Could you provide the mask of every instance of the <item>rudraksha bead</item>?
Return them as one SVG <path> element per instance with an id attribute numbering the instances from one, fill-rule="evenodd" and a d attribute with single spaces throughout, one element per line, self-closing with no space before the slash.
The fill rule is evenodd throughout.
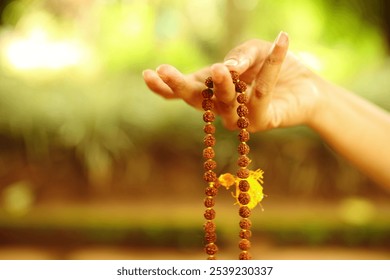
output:
<path id="1" fill-rule="evenodd" d="M 208 221 L 204 224 L 204 228 L 205 232 L 214 232 L 216 230 L 216 226 L 214 222 L 210 221 Z"/>
<path id="2" fill-rule="evenodd" d="M 252 258 L 252 257 L 249 252 L 245 251 L 244 251 L 240 253 L 239 256 L 239 260 L 251 260 Z"/>
<path id="3" fill-rule="evenodd" d="M 214 206 L 215 205 L 215 201 L 211 195 L 210 197 L 206 197 L 204 200 L 204 203 L 205 207 L 210 208 Z"/>
<path id="4" fill-rule="evenodd" d="M 239 201 L 241 205 L 247 205 L 250 201 L 250 196 L 249 194 L 245 192 L 241 192 L 238 197 L 238 201 Z"/>
<path id="5" fill-rule="evenodd" d="M 241 104 L 244 104 L 248 102 L 249 98 L 247 95 L 248 94 L 239 94 L 237 97 L 237 102 Z"/>
<path id="6" fill-rule="evenodd" d="M 250 241 L 246 239 L 241 239 L 243 240 L 240 240 L 239 244 L 239 248 L 244 251 L 245 251 L 249 250 L 251 246 L 251 242 Z"/>
<path id="7" fill-rule="evenodd" d="M 214 148 L 208 147 L 204 149 L 203 152 L 203 157 L 206 159 L 211 159 L 215 157 L 215 153 L 213 149 Z"/>
<path id="8" fill-rule="evenodd" d="M 246 155 L 243 155 L 239 156 L 239 157 L 237 162 L 238 166 L 242 167 L 246 167 L 250 164 L 251 160 Z"/>
<path id="9" fill-rule="evenodd" d="M 249 147 L 246 143 L 242 142 L 243 143 L 240 143 L 238 147 L 238 151 L 240 155 L 245 155 L 249 153 L 250 152 L 250 148 Z"/>
<path id="10" fill-rule="evenodd" d="M 213 90 L 209 88 L 205 89 L 202 92 L 202 94 L 203 98 L 208 99 L 212 98 L 214 94 Z"/>
<path id="11" fill-rule="evenodd" d="M 206 220 L 211 220 L 215 219 L 216 213 L 214 209 L 206 209 L 204 213 L 204 216 Z"/>
<path id="12" fill-rule="evenodd" d="M 237 108 L 237 115 L 240 117 L 244 117 L 248 115 L 249 113 L 248 107 L 246 105 L 242 104 L 240 104 Z"/>
<path id="13" fill-rule="evenodd" d="M 239 237 L 243 239 L 248 239 L 252 236 L 252 232 L 250 230 L 246 230 L 242 229 L 239 234 Z"/>
<path id="14" fill-rule="evenodd" d="M 240 168 L 237 172 L 237 177 L 243 179 L 244 179 L 248 178 L 250 173 L 248 169 L 244 168 Z"/>
<path id="15" fill-rule="evenodd" d="M 207 123 L 204 127 L 204 129 L 203 129 L 206 134 L 214 134 L 216 130 L 215 126 L 213 124 L 209 123 Z"/>
<path id="16" fill-rule="evenodd" d="M 248 219 L 244 218 L 240 220 L 239 225 L 241 229 L 249 230 L 251 228 L 252 224 L 252 222 Z"/>
<path id="17" fill-rule="evenodd" d="M 217 234 L 214 232 L 206 232 L 204 238 L 204 240 L 208 243 L 213 243 L 217 241 Z"/>
<path id="18" fill-rule="evenodd" d="M 250 135 L 248 131 L 244 129 L 242 129 L 239 133 L 238 137 L 240 141 L 241 142 L 245 142 L 249 141 L 250 137 Z"/>
<path id="19" fill-rule="evenodd" d="M 213 112 L 209 111 L 207 111 L 203 114 L 203 118 L 204 122 L 213 122 L 215 120 L 215 116 Z"/>
<path id="20" fill-rule="evenodd" d="M 244 129 L 248 127 L 249 125 L 249 119 L 245 117 L 240 117 L 237 121 L 237 125 L 240 129 Z"/>
<path id="21" fill-rule="evenodd" d="M 239 187 L 240 191 L 245 192 L 246 192 L 250 189 L 250 185 L 248 181 L 246 180 L 240 180 L 239 185 Z"/>
<path id="22" fill-rule="evenodd" d="M 239 76 L 238 72 L 234 71 L 230 71 L 231 77 L 234 84 L 236 84 L 239 80 Z"/>
<path id="23" fill-rule="evenodd" d="M 218 252 L 218 248 L 216 244 L 212 243 L 210 243 L 206 245 L 205 248 L 205 252 L 209 255 L 214 255 Z"/>
<path id="24" fill-rule="evenodd" d="M 206 147 L 211 147 L 215 146 L 216 142 L 216 141 L 215 137 L 211 134 L 209 134 L 205 136 L 204 139 L 204 143 Z"/>
<path id="25" fill-rule="evenodd" d="M 213 81 L 211 77 L 207 77 L 205 81 L 205 85 L 209 88 L 213 88 Z"/>
<path id="26" fill-rule="evenodd" d="M 204 99 L 202 102 L 202 108 L 205 110 L 212 110 L 214 107 L 214 102 L 210 99 Z"/>
<path id="27" fill-rule="evenodd" d="M 215 169 L 217 167 L 217 163 L 213 160 L 210 159 L 204 162 L 204 168 L 206 171 Z"/>
<path id="28" fill-rule="evenodd" d="M 246 91 L 247 87 L 246 83 L 242 81 L 237 81 L 236 85 L 235 83 L 235 88 L 236 92 L 242 93 Z"/>
<path id="29" fill-rule="evenodd" d="M 240 206 L 239 211 L 239 215 L 243 218 L 248 218 L 250 216 L 251 212 L 250 208 L 246 206 Z"/>
<path id="30" fill-rule="evenodd" d="M 212 182 L 216 181 L 217 177 L 216 173 L 214 171 L 208 170 L 210 171 L 206 171 L 204 174 L 204 180 L 207 182 Z"/>
<path id="31" fill-rule="evenodd" d="M 214 187 L 207 187 L 205 190 L 205 194 L 208 196 L 216 196 L 218 192 L 218 188 Z"/>

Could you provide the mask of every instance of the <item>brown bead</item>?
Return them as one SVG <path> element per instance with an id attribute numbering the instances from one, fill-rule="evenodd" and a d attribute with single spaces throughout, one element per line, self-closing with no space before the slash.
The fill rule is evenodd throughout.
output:
<path id="1" fill-rule="evenodd" d="M 249 194 L 245 192 L 241 192 L 238 197 L 238 201 L 239 201 L 241 205 L 247 205 L 250 201 L 250 196 Z"/>
<path id="2" fill-rule="evenodd" d="M 212 187 L 207 187 L 205 190 L 205 194 L 208 196 L 216 196 L 218 193 L 218 188 Z"/>
<path id="3" fill-rule="evenodd" d="M 216 228 L 216 227 L 215 223 L 211 221 L 207 221 L 204 225 L 204 228 L 205 232 L 215 232 Z"/>
<path id="4" fill-rule="evenodd" d="M 242 229 L 239 234 L 239 237 L 243 239 L 247 239 L 251 238 L 252 234 L 253 233 L 249 230 Z"/>
<path id="5" fill-rule="evenodd" d="M 205 252 L 209 255 L 214 255 L 218 252 L 218 248 L 214 243 L 210 243 L 206 245 L 205 248 Z"/>
<path id="6" fill-rule="evenodd" d="M 237 97 L 237 102 L 241 104 L 244 104 L 248 102 L 249 98 L 247 95 L 248 94 L 241 93 L 243 94 L 239 94 Z"/>
<path id="7" fill-rule="evenodd" d="M 246 180 L 240 180 L 239 185 L 239 187 L 240 191 L 245 192 L 246 192 L 250 189 L 250 185 L 248 181 Z"/>
<path id="8" fill-rule="evenodd" d="M 249 252 L 245 251 L 244 251 L 240 253 L 239 256 L 239 260 L 251 260 L 252 258 L 252 257 Z"/>
<path id="9" fill-rule="evenodd" d="M 206 197 L 204 200 L 204 203 L 205 207 L 210 208 L 214 206 L 215 205 L 215 201 L 211 195 L 210 197 Z"/>
<path id="10" fill-rule="evenodd" d="M 217 179 L 214 183 L 213 181 L 214 185 L 213 183 L 214 188 L 219 188 L 221 185 L 220 181 Z"/>
<path id="11" fill-rule="evenodd" d="M 213 97 L 214 93 L 212 89 L 208 88 L 206 90 L 205 88 L 202 92 L 202 97 L 206 99 L 209 99 Z"/>
<path id="12" fill-rule="evenodd" d="M 246 239 L 241 239 L 243 240 L 240 240 L 239 244 L 239 248 L 244 251 L 245 251 L 249 250 L 251 246 L 251 242 L 250 241 Z"/>
<path id="13" fill-rule="evenodd" d="M 241 142 L 245 142 L 249 141 L 250 137 L 250 135 L 248 131 L 244 129 L 242 129 L 239 134 L 238 137 L 240 141 Z"/>
<path id="14" fill-rule="evenodd" d="M 245 219 L 241 219 L 239 223 L 240 228 L 245 230 L 249 230 L 251 228 L 252 224 L 252 223 L 249 219 L 243 218 Z"/>
<path id="15" fill-rule="evenodd" d="M 210 220 L 211 220 L 215 219 L 216 213 L 214 209 L 206 209 L 204 213 L 204 215 L 205 219 Z"/>
<path id="16" fill-rule="evenodd" d="M 215 146 L 216 142 L 216 140 L 214 136 L 210 134 L 209 134 L 205 136 L 204 139 L 204 145 L 207 147 L 211 147 Z"/>
<path id="17" fill-rule="evenodd" d="M 206 232 L 204 238 L 204 240 L 208 243 L 213 243 L 217 241 L 217 234 L 214 232 Z"/>
<path id="18" fill-rule="evenodd" d="M 245 117 L 240 117 L 237 121 L 237 126 L 242 129 L 244 129 L 248 127 L 249 125 L 249 119 Z"/>
<path id="19" fill-rule="evenodd" d="M 215 116 L 213 112 L 209 111 L 207 111 L 203 114 L 203 118 L 204 122 L 213 122 L 215 120 Z"/>
<path id="20" fill-rule="evenodd" d="M 214 148 L 208 147 L 204 149 L 203 152 L 203 157 L 206 159 L 211 159 L 215 157 L 215 153 L 213 149 Z"/>
<path id="21" fill-rule="evenodd" d="M 249 110 L 246 105 L 242 104 L 240 104 L 237 108 L 237 115 L 240 117 L 244 117 L 248 115 L 249 114 Z M 205 99 L 204 101 L 206 101 Z"/>
<path id="22" fill-rule="evenodd" d="M 205 110 L 212 110 L 214 108 L 214 104 L 213 100 L 209 99 L 204 99 L 202 102 L 202 108 Z"/>
<path id="23" fill-rule="evenodd" d="M 217 180 L 217 176 L 215 172 L 210 170 L 208 172 L 207 170 L 204 174 L 204 180 L 207 182 L 213 182 Z"/>
<path id="24" fill-rule="evenodd" d="M 238 166 L 243 167 L 247 167 L 251 162 L 251 160 L 245 155 L 240 155 L 237 162 Z"/>
<path id="25" fill-rule="evenodd" d="M 249 146 L 245 143 L 240 143 L 238 147 L 238 151 L 240 155 L 245 155 L 249 153 L 250 151 L 250 150 Z"/>
<path id="26" fill-rule="evenodd" d="M 233 83 L 237 83 L 239 80 L 239 76 L 238 72 L 234 71 L 230 71 L 230 72 L 232 79 Z"/>
<path id="27" fill-rule="evenodd" d="M 214 134 L 216 130 L 215 126 L 213 124 L 209 123 L 208 123 L 204 126 L 203 131 L 207 134 Z"/>
<path id="28" fill-rule="evenodd" d="M 250 216 L 251 212 L 250 208 L 246 206 L 241 206 L 239 209 L 239 215 L 243 218 L 248 218 Z"/>
<path id="29" fill-rule="evenodd" d="M 211 77 L 208 77 L 207 79 L 206 77 L 205 84 L 208 88 L 213 88 L 213 81 Z"/>
<path id="30" fill-rule="evenodd" d="M 248 169 L 244 168 L 240 168 L 237 172 L 237 177 L 243 179 L 244 179 L 248 178 L 250 173 Z"/>
<path id="31" fill-rule="evenodd" d="M 217 163 L 213 160 L 210 159 L 210 160 L 205 161 L 204 164 L 204 168 L 206 171 L 215 169 L 217 167 Z"/>
<path id="32" fill-rule="evenodd" d="M 210 255 L 207 259 L 208 260 L 216 260 L 216 257 L 214 255 Z"/>
<path id="33" fill-rule="evenodd" d="M 235 88 L 236 92 L 242 93 L 246 91 L 247 87 L 246 83 L 242 81 L 238 81 L 235 85 Z"/>

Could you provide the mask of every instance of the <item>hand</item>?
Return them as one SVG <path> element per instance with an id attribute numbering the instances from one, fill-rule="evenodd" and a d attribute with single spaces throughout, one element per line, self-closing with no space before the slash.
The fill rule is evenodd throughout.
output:
<path id="1" fill-rule="evenodd" d="M 222 117 L 224 125 L 231 130 L 236 128 L 237 115 L 235 110 L 237 106 L 236 95 L 230 75 L 229 70 L 237 71 L 240 75 L 240 79 L 249 85 L 247 92 L 250 96 L 248 104 L 250 125 L 249 130 L 254 131 L 264 130 L 279 127 L 285 127 L 300 124 L 309 124 L 321 103 L 320 78 L 313 73 L 296 57 L 288 51 L 288 35 L 282 31 L 273 44 L 269 42 L 255 39 L 246 42 L 230 51 L 225 58 L 224 63 L 217 63 L 191 74 L 185 75 L 170 65 L 160 65 L 156 71 L 146 69 L 143 74 L 145 82 L 150 89 L 161 96 L 168 99 L 175 98 L 181 98 L 190 105 L 197 108 L 201 108 L 202 97 L 200 93 L 205 88 L 204 81 L 210 75 L 214 81 L 215 97 L 215 112 Z"/>
<path id="2" fill-rule="evenodd" d="M 161 65 L 156 71 L 144 70 L 144 79 L 149 88 L 156 93 L 166 98 L 180 98 L 196 108 L 201 108 L 202 97 L 200 92 L 205 88 L 204 81 L 210 75 L 214 81 L 216 113 L 220 114 L 226 127 L 235 129 L 237 117 L 236 111 L 237 105 L 236 96 L 229 70 L 237 71 L 240 75 L 240 79 L 250 85 L 247 92 L 250 96 L 248 104 L 250 125 L 248 130 L 253 131 L 304 124 L 312 128 L 336 151 L 377 182 L 390 190 L 390 174 L 388 170 L 390 155 L 390 149 L 387 148 L 390 141 L 390 114 L 382 109 L 343 88 L 326 81 L 308 69 L 298 58 L 288 51 L 288 38 L 286 33 L 281 32 L 273 44 L 259 40 L 250 40 L 231 50 L 225 58 L 224 63 L 219 63 L 185 76 L 171 65 Z"/>

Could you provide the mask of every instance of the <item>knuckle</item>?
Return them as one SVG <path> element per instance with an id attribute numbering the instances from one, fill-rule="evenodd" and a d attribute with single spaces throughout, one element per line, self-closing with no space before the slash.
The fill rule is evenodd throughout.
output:
<path id="1" fill-rule="evenodd" d="M 165 82 L 172 90 L 177 91 L 182 91 L 184 88 L 184 83 L 183 85 L 182 81 L 179 81 L 169 76 L 166 76 L 164 79 Z"/>
<path id="2" fill-rule="evenodd" d="M 275 55 L 270 54 L 272 55 L 268 56 L 265 62 L 268 65 L 272 65 L 270 66 L 276 65 L 280 65 L 282 62 L 284 60 L 279 57 Z"/>
<path id="3" fill-rule="evenodd" d="M 271 85 L 267 82 L 261 79 L 258 79 L 253 89 L 256 97 L 260 98 L 266 95 L 270 92 L 271 88 Z"/>

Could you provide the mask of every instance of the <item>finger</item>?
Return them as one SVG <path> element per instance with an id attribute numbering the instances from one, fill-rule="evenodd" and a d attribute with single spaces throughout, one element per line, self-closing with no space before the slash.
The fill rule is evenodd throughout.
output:
<path id="1" fill-rule="evenodd" d="M 195 73 L 189 75 L 185 75 L 171 65 L 164 64 L 155 69 L 159 77 L 165 84 L 169 88 L 172 93 L 173 97 L 183 99 L 187 103 L 192 106 L 198 108 L 202 108 L 202 99 L 201 90 L 204 89 L 204 77 L 202 81 L 200 81 L 198 76 L 203 73 L 208 71 L 207 69 L 203 69 Z"/>
<path id="2" fill-rule="evenodd" d="M 144 80 L 146 84 L 150 90 L 167 99 L 178 98 L 178 97 L 174 95 L 174 93 L 170 87 L 165 83 L 155 71 L 148 69 L 143 71 L 142 75 Z"/>
<path id="3" fill-rule="evenodd" d="M 272 93 L 275 86 L 277 82 L 279 73 L 283 62 L 288 50 L 288 46 L 289 42 L 287 33 L 281 32 L 275 41 L 270 53 L 269 53 L 255 79 L 255 82 L 253 86 L 249 104 L 248 104 L 250 111 L 258 115 L 252 115 L 257 121 L 261 115 L 266 114 L 270 103 L 272 99 Z"/>
<path id="4" fill-rule="evenodd" d="M 235 128 L 235 124 L 237 117 L 235 113 L 236 101 L 236 96 L 235 87 L 232 81 L 231 75 L 228 68 L 222 63 L 218 63 L 211 66 L 210 70 L 214 85 L 214 92 L 216 99 L 216 110 L 221 116 L 224 122 L 224 125 L 228 128 Z"/>
<path id="5" fill-rule="evenodd" d="M 240 79 L 248 83 L 250 83 L 254 78 L 254 74 L 257 73 L 267 56 L 272 45 L 272 43 L 256 39 L 248 41 L 237 47 L 233 49 L 225 56 L 224 63 L 230 70 L 237 71 L 241 75 Z M 250 69 L 253 69 L 253 71 L 246 72 Z"/>
<path id="6" fill-rule="evenodd" d="M 163 82 L 171 89 L 175 96 L 181 98 L 185 100 L 190 98 L 190 92 L 188 83 L 186 81 L 186 77 L 178 70 L 174 67 L 170 65 L 166 64 L 164 64 L 159 66 L 156 70 L 157 73 Z"/>
<path id="7" fill-rule="evenodd" d="M 228 69 L 225 65 L 219 63 L 211 66 L 211 75 L 213 80 L 214 86 L 214 92 L 216 97 L 218 101 L 228 105 L 232 105 L 235 100 L 235 89 L 232 80 L 231 75 Z"/>

